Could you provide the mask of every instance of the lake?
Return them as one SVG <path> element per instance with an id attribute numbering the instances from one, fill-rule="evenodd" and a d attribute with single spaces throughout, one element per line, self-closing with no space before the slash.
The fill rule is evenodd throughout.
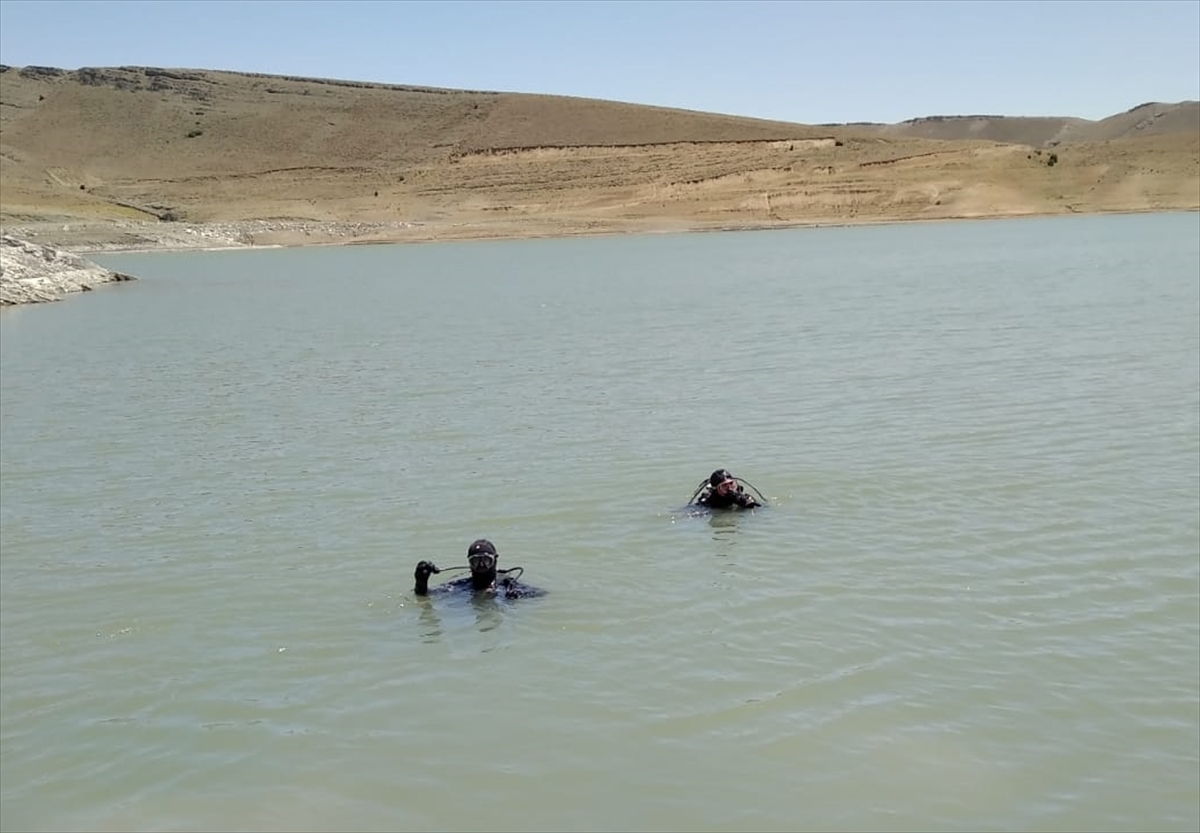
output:
<path id="1" fill-rule="evenodd" d="M 619 237 L 93 256 L 141 280 L 0 314 L 0 822 L 5 831 L 263 830 L 418 831 L 1180 830 L 1200 829 L 1200 214 L 1182 213 Z M 546 596 L 517 600 L 413 595 L 413 568 L 421 558 L 456 567 L 479 536 Z M 700 481 L 725 466 L 770 499 L 754 513 L 690 514 L 684 507 Z"/>

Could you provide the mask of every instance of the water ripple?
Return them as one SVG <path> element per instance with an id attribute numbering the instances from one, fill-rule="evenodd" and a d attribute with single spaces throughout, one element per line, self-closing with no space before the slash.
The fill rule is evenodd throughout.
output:
<path id="1" fill-rule="evenodd" d="M 113 264 L 160 291 L 110 293 L 2 314 L 0 501 L 0 827 L 13 830 L 789 830 L 1196 829 L 1200 756 L 1200 304 L 1194 215 L 595 240 L 138 256 Z M 453 567 L 480 535 L 549 595 L 516 601 L 414 597 L 411 570 L 422 557 Z M 724 465 L 766 491 L 772 506 L 749 515 L 691 515 L 681 509 L 697 481 Z M 359 287 L 342 299 L 328 296 L 331 269 Z"/>

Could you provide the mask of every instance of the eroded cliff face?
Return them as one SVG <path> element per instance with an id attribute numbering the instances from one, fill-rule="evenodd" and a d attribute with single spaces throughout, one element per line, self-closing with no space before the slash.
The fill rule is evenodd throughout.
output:
<path id="1" fill-rule="evenodd" d="M 7 234 L 0 236 L 0 305 L 7 306 L 19 304 L 55 301 L 72 292 L 88 291 L 99 284 L 135 280 L 130 276 L 104 268 L 79 255 L 49 246 L 31 242 Z"/>

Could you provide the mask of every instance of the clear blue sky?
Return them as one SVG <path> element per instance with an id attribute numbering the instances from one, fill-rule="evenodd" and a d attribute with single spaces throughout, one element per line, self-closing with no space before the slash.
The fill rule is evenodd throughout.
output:
<path id="1" fill-rule="evenodd" d="M 239 0 L 126 0 L 0 0 L 0 63 L 75 68 L 127 65 L 243 71 L 443 87 L 570 95 L 808 123 L 860 121 L 895 122 L 918 116 L 959 114 L 1044 115 L 1101 119 L 1148 101 L 1200 100 L 1200 0 L 1096 0 L 883 2 L 756 0 L 563 2 L 336 0 Z"/>

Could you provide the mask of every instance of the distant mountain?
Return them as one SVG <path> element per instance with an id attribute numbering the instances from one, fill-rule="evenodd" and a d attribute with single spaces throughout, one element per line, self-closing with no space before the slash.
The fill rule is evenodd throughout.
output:
<path id="1" fill-rule="evenodd" d="M 856 124 L 852 126 L 886 136 L 946 140 L 970 140 L 975 139 L 1040 146 L 1054 146 L 1065 143 L 1103 141 L 1118 139 L 1200 132 L 1200 101 L 1186 101 L 1173 104 L 1145 103 L 1119 114 L 1097 121 L 1068 117 L 1016 117 L 989 115 L 936 116 L 915 118 L 896 124 Z"/>

